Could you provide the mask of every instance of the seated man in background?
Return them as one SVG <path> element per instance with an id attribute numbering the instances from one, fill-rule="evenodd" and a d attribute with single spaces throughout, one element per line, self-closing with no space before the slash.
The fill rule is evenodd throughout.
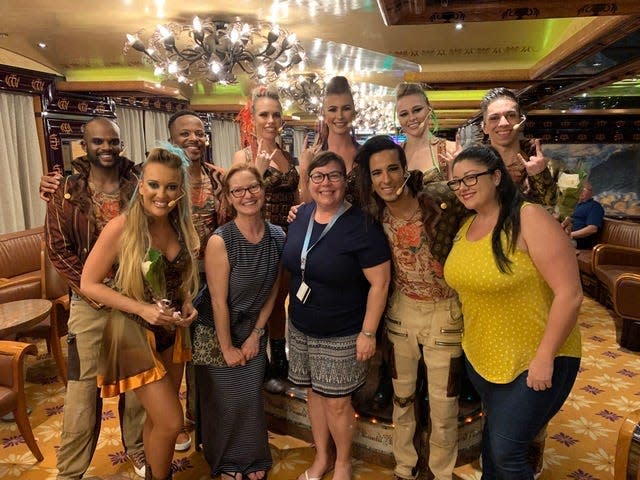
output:
<path id="1" fill-rule="evenodd" d="M 604 210 L 601 204 L 593 199 L 593 188 L 590 182 L 585 179 L 583 185 L 579 198 L 579 202 L 576 207 L 572 216 L 572 222 L 570 234 L 571 239 L 575 240 L 577 249 L 590 249 L 594 247 L 597 242 L 597 233 L 603 227 L 604 214 Z"/>

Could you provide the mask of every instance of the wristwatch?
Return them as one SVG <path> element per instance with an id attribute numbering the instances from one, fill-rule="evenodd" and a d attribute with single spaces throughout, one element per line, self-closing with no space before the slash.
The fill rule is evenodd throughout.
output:
<path id="1" fill-rule="evenodd" d="M 370 338 L 374 338 L 375 336 L 375 332 L 373 332 L 362 330 L 361 332 L 365 337 Z"/>
<path id="2" fill-rule="evenodd" d="M 264 336 L 265 332 L 265 328 L 257 328 L 257 327 L 252 330 L 257 333 L 258 337 L 260 337 Z"/>

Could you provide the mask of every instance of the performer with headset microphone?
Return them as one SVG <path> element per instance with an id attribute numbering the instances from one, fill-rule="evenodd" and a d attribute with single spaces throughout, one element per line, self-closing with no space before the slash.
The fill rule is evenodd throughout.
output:
<path id="1" fill-rule="evenodd" d="M 417 476 L 418 455 L 413 444 L 414 433 L 417 425 L 414 404 L 416 396 L 416 382 L 421 356 L 427 367 L 431 431 L 428 464 L 436 479 L 451 480 L 458 450 L 457 429 L 459 375 L 463 369 L 461 344 L 462 318 L 458 301 L 454 291 L 444 282 L 443 265 L 459 225 L 466 212 L 442 181 L 423 185 L 422 171 L 408 172 L 405 151 L 388 136 L 377 136 L 369 139 L 359 150 L 355 160 L 360 170 L 357 175 L 363 208 L 381 222 L 392 251 L 393 272 L 392 289 L 386 314 L 386 332 L 393 346 L 395 369 L 393 377 L 394 398 L 393 405 L 393 451 L 396 463 L 394 478 L 413 479 Z"/>

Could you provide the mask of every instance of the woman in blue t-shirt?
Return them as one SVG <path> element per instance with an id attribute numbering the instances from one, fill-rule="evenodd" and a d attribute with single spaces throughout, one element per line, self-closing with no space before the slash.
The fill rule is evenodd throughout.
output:
<path id="1" fill-rule="evenodd" d="M 345 201 L 346 183 L 346 168 L 341 156 L 327 150 L 316 156 L 308 167 L 309 192 L 313 201 L 300 207 L 295 221 L 290 225 L 283 255 L 283 264 L 291 274 L 289 314 L 289 380 L 308 389 L 307 399 L 316 454 L 313 464 L 298 479 L 303 480 L 322 477 L 327 471 L 334 469 L 334 480 L 351 479 L 350 449 L 355 427 L 355 413 L 351 404 L 351 394 L 364 384 L 368 359 L 375 354 L 377 325 L 384 311 L 390 279 L 390 252 L 382 229 L 357 207 Z M 335 464 L 330 451 L 331 437 L 336 445 Z"/>

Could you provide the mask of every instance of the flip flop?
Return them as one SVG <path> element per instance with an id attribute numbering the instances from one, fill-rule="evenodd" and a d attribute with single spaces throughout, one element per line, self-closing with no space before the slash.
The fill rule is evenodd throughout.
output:
<path id="1" fill-rule="evenodd" d="M 310 477 L 308 473 L 308 470 L 305 470 L 304 474 L 303 472 L 304 478 L 304 480 L 322 480 L 322 476 L 320 477 Z M 300 476 L 297 478 L 300 479 Z"/>

